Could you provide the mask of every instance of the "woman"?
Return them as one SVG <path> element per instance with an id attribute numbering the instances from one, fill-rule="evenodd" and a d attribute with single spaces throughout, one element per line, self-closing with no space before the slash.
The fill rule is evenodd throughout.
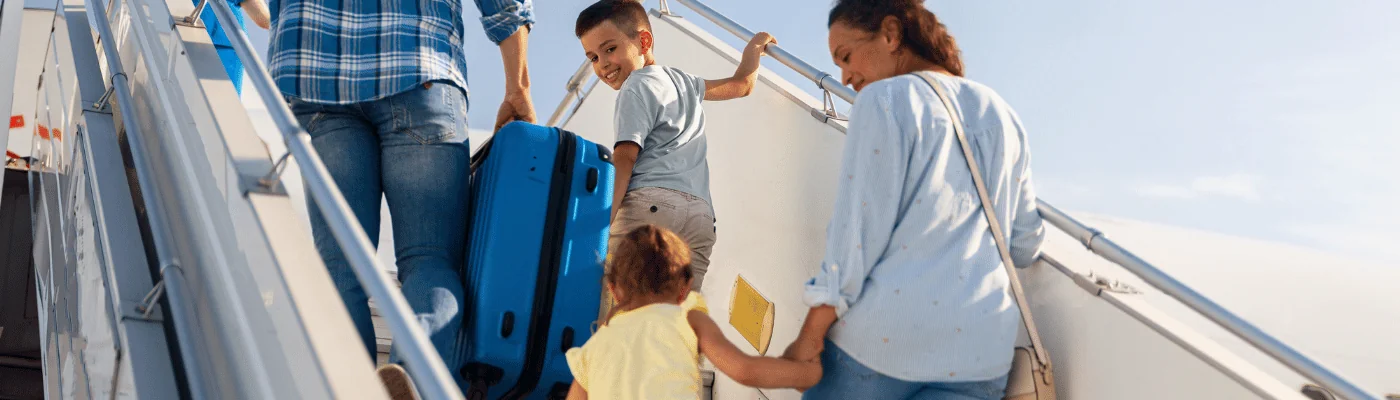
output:
<path id="1" fill-rule="evenodd" d="M 823 363 L 823 379 L 804 394 L 806 399 L 1001 399 L 1021 318 L 961 148 L 951 127 L 948 111 L 921 73 L 948 90 L 985 178 L 998 217 L 1006 226 L 1015 265 L 1025 268 L 1036 259 L 1044 233 L 1031 184 L 1026 136 L 1017 115 L 993 90 L 964 78 L 958 47 L 943 25 L 917 0 L 840 0 L 829 14 L 829 44 L 833 59 L 842 70 L 843 82 L 859 92 L 852 108 L 835 211 L 828 229 L 826 252 L 820 273 L 806 285 L 805 301 L 811 308 L 797 340 L 786 351 L 785 358 Z"/>

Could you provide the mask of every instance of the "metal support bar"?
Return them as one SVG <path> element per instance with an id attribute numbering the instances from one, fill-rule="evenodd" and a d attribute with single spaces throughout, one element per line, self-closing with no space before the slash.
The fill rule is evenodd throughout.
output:
<path id="1" fill-rule="evenodd" d="M 1358 400 L 1367 399 L 1382 399 L 1379 395 L 1370 393 L 1253 325 L 1156 267 L 1124 249 L 1098 232 L 1079 222 L 1060 210 L 1043 201 L 1038 201 L 1039 212 L 1046 221 L 1075 238 L 1080 238 L 1092 252 L 1122 267 L 1164 293 L 1174 298 L 1296 372 L 1346 399 Z"/>
<path id="2" fill-rule="evenodd" d="M 189 372 L 184 375 L 189 392 L 196 397 L 202 397 L 205 389 L 197 355 L 201 353 L 190 343 L 195 336 L 189 323 L 195 320 L 191 313 L 190 306 L 179 300 L 186 299 L 183 275 L 178 268 L 164 278 L 164 289 L 169 297 L 167 313 L 171 318 L 183 365 Z M 124 113 L 134 109 L 130 86 L 112 32 L 103 0 L 85 2 L 96 26 L 108 67 L 112 71 L 111 90 L 116 96 L 118 106 Z M 155 193 L 148 193 L 143 199 L 148 210 L 147 219 L 151 228 L 152 241 L 157 261 L 164 265 L 175 263 L 169 229 L 164 220 L 163 205 Z M 144 138 L 136 124 L 135 119 L 123 117 L 121 121 L 129 139 L 133 162 L 140 186 L 148 188 L 155 187 L 154 177 L 155 169 L 151 164 Z"/>
<path id="3" fill-rule="evenodd" d="M 1123 294 L 1141 294 L 1135 288 L 1117 281 L 1098 276 L 1091 272 L 1087 275 L 1079 274 L 1064 267 L 1062 263 L 1047 254 L 1040 255 L 1041 260 L 1055 267 L 1072 280 L 1075 284 L 1088 293 L 1094 296 L 1103 296 L 1104 292 Z"/>
<path id="4" fill-rule="evenodd" d="M 280 176 L 284 171 L 291 153 L 287 152 L 282 155 L 276 162 L 270 171 L 263 177 L 259 179 L 259 184 L 268 189 L 275 189 L 276 185 L 280 183 Z"/>
<path id="5" fill-rule="evenodd" d="M 825 118 L 829 120 L 846 121 L 848 120 L 839 115 L 835 108 L 835 104 L 830 91 L 823 88 L 823 110 L 822 112 Z"/>
<path id="6" fill-rule="evenodd" d="M 1262 379 L 1262 371 L 1252 365 L 1243 368 L 1238 363 L 1244 361 L 1194 329 L 1188 328 L 1152 307 L 1144 305 L 1141 298 L 1132 293 L 1122 293 L 1100 287 L 1093 280 L 1071 270 L 1048 254 L 1042 254 L 1040 261 L 1067 276 L 1082 288 L 1111 306 L 1141 323 L 1177 345 L 1200 360 L 1264 399 L 1278 399 L 1280 394 L 1294 394 L 1293 389 L 1285 387 L 1272 376 Z M 1294 398 L 1290 396 L 1282 398 Z"/>
<path id="7" fill-rule="evenodd" d="M 189 15 L 176 22 L 177 25 L 182 25 L 194 27 L 203 27 L 199 19 L 209 0 L 200 0 L 196 5 L 193 12 Z"/>
<path id="8" fill-rule="evenodd" d="M 137 306 L 137 311 L 141 312 L 141 317 L 144 319 L 149 319 L 152 311 L 156 306 L 164 291 L 164 282 L 163 280 L 156 283 L 148 294 L 143 297 L 141 304 Z"/>
<path id="9" fill-rule="evenodd" d="M 109 86 L 103 94 L 92 106 L 93 109 L 100 111 L 106 109 L 109 101 L 110 97 L 113 93 L 115 86 Z M 119 72 L 113 76 L 112 79 L 115 80 L 115 75 L 119 74 L 125 77 L 125 72 Z"/>
<path id="10" fill-rule="evenodd" d="M 853 103 L 856 95 L 854 90 L 841 84 L 841 82 L 827 73 L 809 64 L 775 44 L 770 44 L 765 52 L 774 59 L 794 70 L 800 74 L 818 84 L 819 88 L 828 91 L 849 103 Z M 719 26 L 742 39 L 747 40 L 751 39 L 755 33 L 698 1 L 694 0 L 674 0 L 688 7 Z"/>
<path id="11" fill-rule="evenodd" d="M 374 248 L 318 154 L 314 151 L 309 134 L 301 127 L 288 107 L 245 33 L 239 29 L 231 7 L 225 1 L 214 1 L 210 6 L 239 58 L 247 68 L 248 76 L 287 144 L 288 150 L 301 166 L 305 184 L 319 211 L 325 218 L 333 235 L 343 250 L 357 277 L 371 297 L 385 311 L 384 316 L 398 347 L 398 355 L 405 361 L 419 391 L 424 398 L 435 400 L 464 398 L 444 362 L 430 342 L 402 294 L 390 281 L 388 274 L 379 268 Z"/>
<path id="12" fill-rule="evenodd" d="M 178 270 L 179 267 L 173 259 L 170 263 L 164 265 L 160 270 L 160 275 L 162 279 L 154 285 L 152 289 L 143 299 L 140 306 L 137 307 L 137 311 L 141 311 L 143 319 L 150 319 L 150 315 L 164 293 L 165 287 L 165 283 L 168 278 L 166 272 L 169 268 L 173 267 Z"/>
<path id="13" fill-rule="evenodd" d="M 546 123 L 546 126 L 554 126 L 559 123 L 565 113 L 576 98 L 581 97 L 580 93 L 583 83 L 591 69 L 591 61 L 585 60 L 566 83 L 566 92 L 565 97 Z"/>

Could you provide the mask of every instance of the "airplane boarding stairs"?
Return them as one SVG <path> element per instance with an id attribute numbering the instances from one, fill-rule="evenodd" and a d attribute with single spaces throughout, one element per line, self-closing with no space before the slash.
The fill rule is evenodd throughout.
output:
<path id="1" fill-rule="evenodd" d="M 272 85 L 245 36 L 231 34 L 256 90 L 290 153 L 271 154 L 256 135 L 256 125 L 228 82 L 204 28 L 187 23 L 196 7 L 187 0 L 6 0 L 0 7 L 0 60 L 1 85 L 11 85 L 10 108 L 25 121 L 7 133 L 16 158 L 7 166 L 0 203 L 0 290 L 0 398 L 237 398 L 384 398 L 379 387 L 301 219 L 299 186 L 304 184 L 330 221 L 376 303 L 377 333 L 395 338 L 426 399 L 459 398 L 439 358 L 431 355 L 389 277 L 375 265 L 372 250 Z M 1397 308 L 1337 295 L 1358 284 L 1361 292 L 1381 293 L 1398 273 L 1270 244 L 1079 214 L 1151 260 L 1172 260 L 1160 269 L 1044 202 L 1041 211 L 1054 227 L 1043 261 L 1021 273 L 1056 371 L 1062 399 L 1304 398 L 1299 390 L 1315 383 L 1346 399 L 1379 399 L 1377 392 L 1397 392 Z M 720 236 L 703 290 L 730 338 L 749 350 L 777 354 L 794 337 L 804 312 L 799 288 L 818 266 L 845 127 L 828 104 L 765 69 L 750 98 L 707 105 L 712 182 Z M 659 61 L 706 77 L 731 73 L 739 53 L 689 19 L 671 14 L 664 3 L 652 13 Z M 551 122 L 602 143 L 611 139 L 612 90 L 596 86 L 581 67 Z M 798 398 L 794 390 L 749 390 L 716 373 L 706 387 L 715 399 Z M 854 94 L 828 75 L 774 47 L 774 58 L 817 82 L 829 96 L 850 102 Z M 697 14 L 740 36 L 752 33 L 695 0 L 679 1 Z M 1277 308 L 1297 292 L 1308 292 L 1306 306 L 1280 312 Z M 1284 338 L 1339 369 L 1327 369 L 1274 338 Z M 225 21 L 233 16 L 225 3 L 214 1 L 208 11 Z M 1331 280 L 1301 268 L 1329 264 Z M 1256 279 L 1261 264 L 1273 268 L 1269 279 Z M 300 174 L 280 172 L 294 160 Z M 1222 306 L 1240 310 L 1254 326 Z"/>

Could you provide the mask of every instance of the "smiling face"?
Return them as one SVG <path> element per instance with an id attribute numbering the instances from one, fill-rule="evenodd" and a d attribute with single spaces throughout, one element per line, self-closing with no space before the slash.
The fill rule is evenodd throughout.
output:
<path id="1" fill-rule="evenodd" d="M 898 70 L 901 63 L 896 54 L 899 44 L 898 35 L 894 32 L 869 32 L 863 31 L 844 22 L 838 21 L 829 26 L 829 46 L 834 63 L 842 70 L 842 83 L 859 91 L 868 84 L 901 74 Z"/>
<path id="2" fill-rule="evenodd" d="M 636 32 L 635 37 L 630 36 L 611 21 L 604 21 L 579 37 L 586 56 L 600 80 L 615 90 L 619 89 L 632 72 L 649 64 L 647 55 L 651 52 L 652 36 L 650 32 L 643 30 Z"/>

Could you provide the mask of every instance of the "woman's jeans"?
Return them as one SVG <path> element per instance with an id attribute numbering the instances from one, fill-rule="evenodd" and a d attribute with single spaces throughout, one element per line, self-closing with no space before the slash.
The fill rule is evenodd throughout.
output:
<path id="1" fill-rule="evenodd" d="M 1003 398 L 1008 377 L 1004 375 L 993 380 L 965 382 L 909 382 L 890 377 L 872 370 L 853 359 L 828 339 L 820 356 L 823 375 L 819 383 L 803 393 L 803 400 L 851 399 L 892 400 L 912 399 L 925 400 L 999 400 Z"/>
<path id="2" fill-rule="evenodd" d="M 291 109 L 311 137 L 315 149 L 375 247 L 379 236 L 381 194 L 386 199 L 391 213 L 399 279 L 408 304 L 451 371 L 458 371 L 461 362 L 454 344 L 462 324 L 463 290 L 461 271 L 465 255 L 466 217 L 465 208 L 469 163 L 466 98 L 464 92 L 450 83 L 438 82 L 419 85 L 410 90 L 384 99 L 347 105 L 316 104 L 290 99 Z M 366 294 L 312 198 L 308 195 L 310 220 L 315 244 L 372 360 L 375 356 L 375 338 Z"/>

